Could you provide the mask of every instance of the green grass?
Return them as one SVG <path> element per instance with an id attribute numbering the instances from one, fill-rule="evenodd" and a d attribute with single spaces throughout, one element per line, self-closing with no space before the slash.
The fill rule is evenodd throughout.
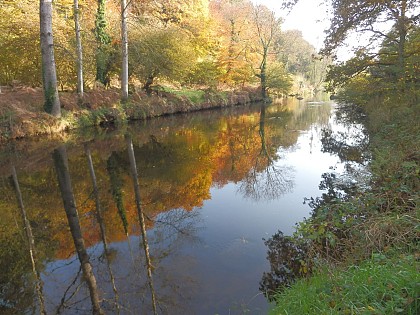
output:
<path id="1" fill-rule="evenodd" d="M 401 314 L 414 315 L 420 313 L 420 278 L 418 270 L 419 264 L 414 255 L 407 255 L 400 257 L 387 258 L 383 255 L 374 255 L 371 260 L 366 261 L 358 266 L 352 266 L 343 271 L 337 270 L 331 274 L 327 271 L 320 272 L 307 280 L 303 279 L 298 281 L 289 289 L 278 295 L 276 299 L 277 306 L 270 314 L 302 315 L 307 314 Z"/>
<path id="2" fill-rule="evenodd" d="M 177 96 L 184 97 L 188 98 L 192 103 L 197 104 L 204 101 L 205 91 L 201 90 L 197 90 L 183 89 L 179 90 L 164 86 L 160 86 L 159 89 Z"/>
<path id="3" fill-rule="evenodd" d="M 370 137 L 370 147 L 373 157 L 370 166 L 372 180 L 370 189 L 350 199 L 323 205 L 309 218 L 298 226 L 294 238 L 298 242 L 303 242 L 309 246 L 311 259 L 320 263 L 315 266 L 314 274 L 309 279 L 301 279 L 288 289 L 276 295 L 276 305 L 271 314 L 405 314 L 409 315 L 420 314 L 420 299 L 419 256 L 411 253 L 419 252 L 418 239 L 420 225 L 419 214 L 420 169 L 419 165 L 420 133 L 418 118 L 420 108 L 419 104 L 401 104 L 389 97 L 379 102 L 374 100 L 363 107 L 368 116 L 367 126 Z M 337 262 L 341 267 L 336 269 Z"/>

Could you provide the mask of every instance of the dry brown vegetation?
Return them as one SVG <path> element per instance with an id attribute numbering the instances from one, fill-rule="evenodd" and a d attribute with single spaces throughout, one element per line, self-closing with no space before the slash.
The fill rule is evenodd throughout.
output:
<path id="1" fill-rule="evenodd" d="M 258 90 L 250 88 L 240 91 L 219 93 L 212 91 L 206 91 L 202 101 L 197 103 L 193 102 L 185 96 L 181 96 L 161 91 L 149 96 L 142 92 L 135 92 L 131 95 L 128 103 L 121 106 L 119 90 L 113 88 L 109 89 L 99 89 L 86 91 L 83 102 L 79 103 L 76 92 L 60 92 L 60 99 L 64 117 L 57 119 L 43 111 L 43 93 L 41 88 L 33 88 L 19 85 L 11 87 L 2 88 L 0 96 L 0 142 L 26 137 L 57 133 L 87 125 L 97 125 L 119 121 L 143 119 L 165 115 L 211 108 L 230 106 L 252 102 L 260 100 Z"/>

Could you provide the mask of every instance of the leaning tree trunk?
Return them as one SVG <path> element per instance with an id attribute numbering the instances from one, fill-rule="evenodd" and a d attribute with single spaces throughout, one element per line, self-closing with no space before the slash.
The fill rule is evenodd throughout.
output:
<path id="1" fill-rule="evenodd" d="M 42 61 L 42 74 L 44 94 L 45 99 L 44 108 L 46 112 L 56 117 L 60 117 L 61 113 L 60 102 L 58 94 L 56 68 L 54 56 L 53 31 L 52 26 L 52 0 L 40 0 L 40 37 Z"/>
<path id="2" fill-rule="evenodd" d="M 128 98 L 128 42 L 127 19 L 127 4 L 126 0 L 121 0 L 121 25 L 122 47 L 122 58 L 121 81 L 121 90 L 122 96 L 121 94 L 122 101 L 126 101 Z"/>
<path id="3" fill-rule="evenodd" d="M 75 29 L 76 41 L 77 63 L 77 89 L 79 101 L 82 101 L 84 96 L 83 77 L 83 58 L 82 47 L 80 31 L 79 15 L 79 11 L 78 0 L 74 0 L 74 17 Z"/>

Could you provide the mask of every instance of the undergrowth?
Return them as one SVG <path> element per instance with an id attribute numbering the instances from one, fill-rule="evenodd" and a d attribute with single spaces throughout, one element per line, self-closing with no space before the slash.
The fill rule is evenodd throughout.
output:
<path id="1" fill-rule="evenodd" d="M 368 260 L 356 266 L 354 265 L 344 269 L 338 269 L 331 273 L 327 271 L 317 274 L 306 280 L 301 280 L 292 287 L 277 296 L 277 307 L 270 313 L 275 314 L 366 314 L 403 314 L 412 315 L 419 314 L 420 308 L 420 279 L 415 256 L 410 254 L 399 256 L 388 257 L 382 254 L 375 254 Z"/>
<path id="2" fill-rule="evenodd" d="M 388 96 L 363 103 L 362 111 L 368 116 L 365 124 L 370 136 L 370 148 L 372 159 L 369 166 L 372 178 L 370 186 L 367 190 L 357 192 L 349 198 L 339 198 L 322 202 L 318 202 L 311 217 L 300 223 L 293 236 L 289 238 L 298 248 L 305 248 L 305 257 L 301 258 L 301 265 L 311 267 L 306 274 L 307 278 L 300 280 L 287 289 L 275 296 L 277 307 L 273 310 L 274 314 L 420 314 L 420 280 L 418 274 L 420 257 L 418 244 L 420 228 L 419 212 L 420 170 L 420 126 L 418 119 L 420 112 L 420 103 L 406 103 L 395 106 L 397 100 Z"/>

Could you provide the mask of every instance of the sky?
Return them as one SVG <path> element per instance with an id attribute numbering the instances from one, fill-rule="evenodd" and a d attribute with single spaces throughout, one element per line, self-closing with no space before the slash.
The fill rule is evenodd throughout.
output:
<path id="1" fill-rule="evenodd" d="M 324 39 L 324 35 L 323 31 L 327 28 L 329 24 L 326 13 L 326 7 L 321 6 L 321 0 L 300 0 L 293 10 L 288 14 L 280 9 L 281 1 L 279 0 L 252 0 L 252 2 L 265 5 L 276 13 L 276 14 L 284 19 L 284 23 L 282 25 L 283 30 L 296 29 L 302 31 L 303 38 L 311 44 L 318 50 L 321 48 Z"/>

